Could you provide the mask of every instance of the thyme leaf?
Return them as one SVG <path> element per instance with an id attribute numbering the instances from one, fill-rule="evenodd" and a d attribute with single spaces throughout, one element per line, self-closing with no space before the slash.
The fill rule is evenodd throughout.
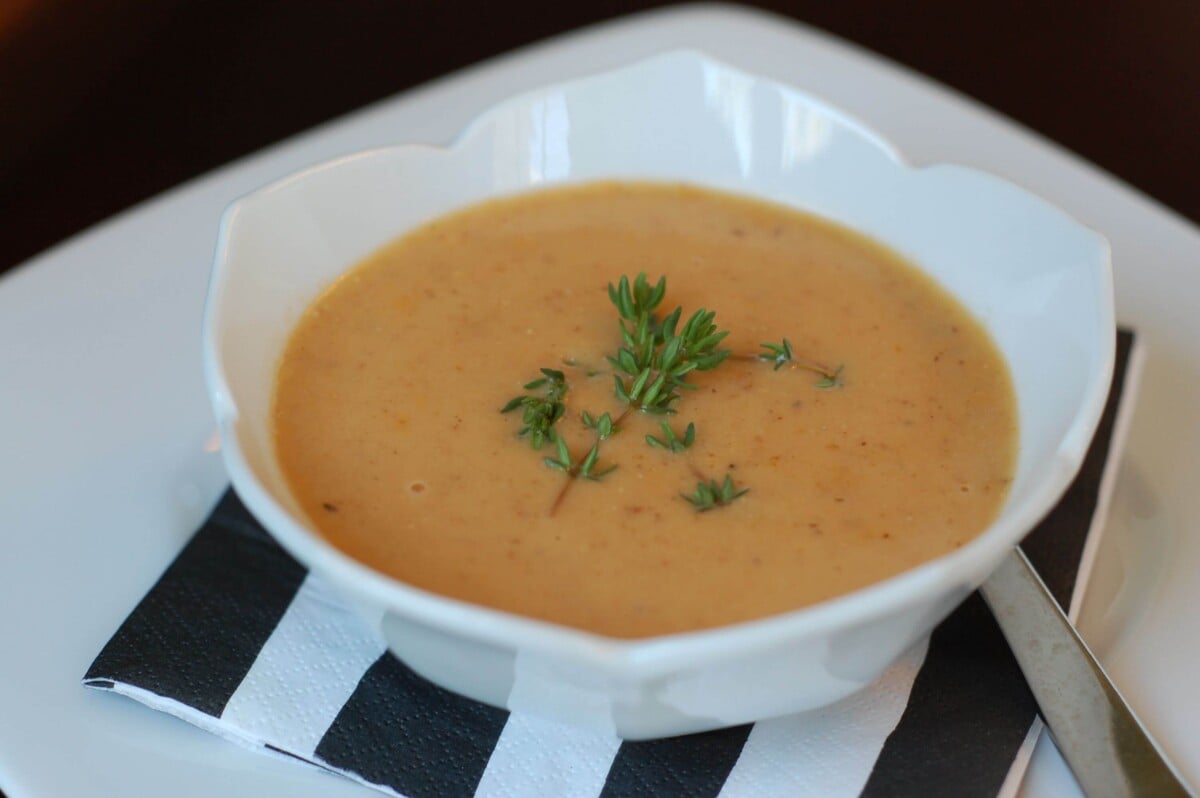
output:
<path id="1" fill-rule="evenodd" d="M 588 411 L 583 411 L 582 416 L 582 422 L 586 428 L 595 430 L 597 435 L 598 440 L 602 441 L 608 438 L 618 430 L 609 412 L 603 414 L 598 418 L 593 417 Z"/>
<path id="2" fill-rule="evenodd" d="M 826 375 L 815 384 L 816 388 L 829 389 L 841 387 L 843 385 L 842 376 L 844 365 L 839 365 L 832 373 Z"/>
<path id="3" fill-rule="evenodd" d="M 793 356 L 793 351 L 790 343 L 785 337 L 780 344 L 765 342 L 759 345 L 767 351 L 758 356 L 760 360 L 774 363 L 774 370 L 778 371 L 782 366 L 792 360 Z"/>

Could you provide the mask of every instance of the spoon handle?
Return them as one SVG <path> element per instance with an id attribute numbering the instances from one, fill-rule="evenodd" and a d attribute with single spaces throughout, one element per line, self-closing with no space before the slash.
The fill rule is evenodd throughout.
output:
<path id="1" fill-rule="evenodd" d="M 1189 796 L 1191 794 L 1075 630 L 1019 548 L 1014 549 L 980 589 L 999 624 L 1031 688 L 1047 727 L 1087 797 Z"/>

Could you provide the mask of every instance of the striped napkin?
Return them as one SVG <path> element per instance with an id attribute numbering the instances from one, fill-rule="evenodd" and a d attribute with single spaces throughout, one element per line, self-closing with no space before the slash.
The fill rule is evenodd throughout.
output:
<path id="1" fill-rule="evenodd" d="M 433 686 L 386 652 L 383 642 L 320 581 L 279 547 L 230 492 L 98 655 L 83 679 L 85 685 L 126 695 L 243 745 L 338 773 L 389 794 L 408 796 L 608 796 L 658 794 L 698 796 L 991 796 L 1015 791 L 1037 733 L 1036 706 L 990 612 L 976 593 L 868 689 L 825 709 L 712 732 L 654 741 L 628 742 L 484 705 Z M 1108 406 L 1081 473 L 1061 502 L 1022 545 L 1061 604 L 1068 607 L 1090 564 L 1132 399 L 1133 334 L 1122 332 L 1118 340 L 1118 362 Z"/>

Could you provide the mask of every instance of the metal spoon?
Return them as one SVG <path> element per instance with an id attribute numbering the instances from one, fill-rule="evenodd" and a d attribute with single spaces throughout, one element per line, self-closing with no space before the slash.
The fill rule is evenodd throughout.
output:
<path id="1" fill-rule="evenodd" d="M 1030 686 L 1047 727 L 1086 795 L 1090 798 L 1193 795 L 1128 706 L 1018 547 L 1011 552 L 980 589 L 996 618 Z"/>

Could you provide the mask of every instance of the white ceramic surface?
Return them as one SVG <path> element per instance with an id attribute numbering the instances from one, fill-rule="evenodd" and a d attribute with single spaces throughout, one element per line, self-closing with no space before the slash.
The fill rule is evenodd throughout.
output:
<path id="1" fill-rule="evenodd" d="M 1081 628 L 1128 699 L 1192 783 L 1200 782 L 1200 688 L 1193 677 L 1200 654 L 1200 490 L 1200 313 L 1200 230 L 1099 169 L 944 87 L 811 28 L 745 9 L 707 6 L 673 9 L 617 21 L 504 56 L 305 133 L 189 183 L 73 238 L 0 279 L 0 416 L 5 443 L 0 449 L 0 637 L 0 786 L 12 797 L 107 794 L 141 798 L 282 798 L 373 796 L 367 788 L 232 745 L 183 722 L 120 698 L 81 689 L 77 680 L 112 631 L 178 551 L 225 485 L 200 367 L 199 329 L 217 219 L 229 201 L 263 184 L 326 158 L 399 141 L 448 142 L 484 107 L 551 80 L 589 74 L 675 47 L 698 47 L 729 63 L 803 87 L 835 102 L 885 135 L 915 163 L 951 161 L 983 168 L 1032 188 L 1104 234 L 1112 243 L 1118 319 L 1137 327 L 1151 347 L 1111 517 L 1080 615 Z M 1023 788 L 1033 798 L 1080 795 L 1048 737 L 1044 737 Z"/>
<path id="2" fill-rule="evenodd" d="M 233 204 L 222 226 L 204 328 L 205 365 L 229 474 L 246 504 L 297 558 L 333 581 L 367 610 L 399 657 L 431 681 L 486 702 L 636 739 L 686 733 L 816 708 L 866 686 L 965 597 L 1054 503 L 1078 468 L 1101 412 L 1111 376 L 1114 327 L 1108 245 L 1103 239 L 1045 202 L 997 178 L 960 167 L 910 168 L 875 134 L 819 100 L 691 51 L 676 51 L 612 72 L 535 91 L 488 111 L 450 148 L 399 146 L 355 155 L 303 171 Z M 680 181 L 744 193 L 815 212 L 866 233 L 902 252 L 960 298 L 993 334 L 1013 372 L 1021 424 L 1018 468 L 1009 498 L 994 525 L 961 550 L 886 582 L 812 608 L 716 630 L 633 641 L 609 639 L 447 599 L 390 580 L 341 554 L 316 533 L 283 481 L 271 444 L 270 409 L 275 368 L 291 330 L 306 306 L 348 267 L 408 229 L 457 207 L 531 188 L 606 178 Z"/>

